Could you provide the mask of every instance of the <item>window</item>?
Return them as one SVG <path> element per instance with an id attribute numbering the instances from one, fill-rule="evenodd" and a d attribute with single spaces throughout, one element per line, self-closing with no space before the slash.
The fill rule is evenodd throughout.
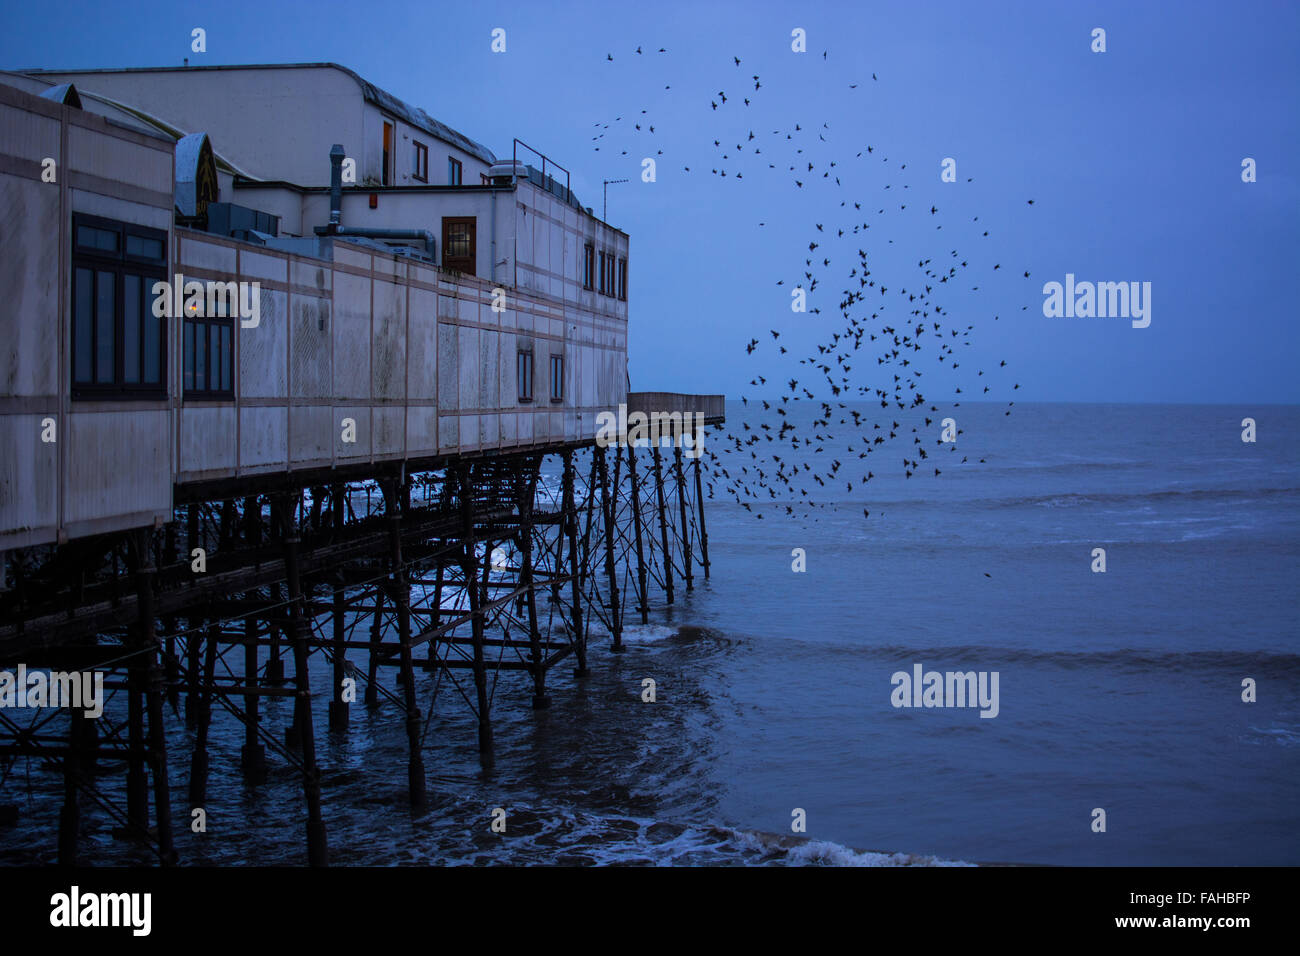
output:
<path id="1" fill-rule="evenodd" d="M 204 300 L 203 316 L 195 317 L 186 316 L 184 320 L 182 370 L 183 397 L 188 400 L 207 400 L 234 399 L 233 376 L 234 315 L 229 313 L 228 303 L 238 302 L 211 295 Z"/>
<path id="2" fill-rule="evenodd" d="M 598 291 L 602 294 L 607 294 L 606 279 L 606 255 L 603 251 L 599 253 L 599 287 Z"/>
<path id="3" fill-rule="evenodd" d="M 564 357 L 560 354 L 552 354 L 550 358 L 550 401 L 555 402 L 562 402 L 564 397 Z"/>
<path id="4" fill-rule="evenodd" d="M 462 185 L 463 169 L 462 163 L 454 158 L 449 157 L 448 162 L 448 185 L 458 186 Z"/>
<path id="5" fill-rule="evenodd" d="M 604 268 L 605 274 L 602 280 L 602 290 L 606 295 L 615 296 L 615 273 L 616 263 L 615 256 L 611 253 L 604 255 Z"/>
<path id="6" fill-rule="evenodd" d="M 522 403 L 533 401 L 533 351 L 520 350 L 517 354 L 517 371 L 518 401 Z"/>
<path id="7" fill-rule="evenodd" d="M 617 298 L 623 301 L 627 301 L 627 260 L 623 258 L 618 259 L 617 284 Z"/>
<path id="8" fill-rule="evenodd" d="M 444 268 L 454 270 L 471 275 L 475 274 L 476 252 L 476 219 L 472 217 L 444 217 L 442 221 L 443 245 L 442 259 Z"/>
<path id="9" fill-rule="evenodd" d="M 167 280 L 166 232 L 92 216 L 74 215 L 72 262 L 72 393 L 74 398 L 114 397 L 160 398 L 167 396 L 165 319 L 154 315 L 154 282 Z"/>
<path id="10" fill-rule="evenodd" d="M 582 282 L 584 290 L 591 290 L 594 288 L 595 258 L 594 244 L 589 243 L 584 246 L 584 256 L 582 278 Z"/>
<path id="11" fill-rule="evenodd" d="M 391 163 L 393 154 L 394 138 L 394 125 L 386 121 L 383 124 L 382 157 L 381 184 L 387 186 L 391 184 Z"/>
<path id="12" fill-rule="evenodd" d="M 427 183 L 428 179 L 428 147 L 421 143 L 415 141 L 414 146 L 414 168 L 411 176 L 416 180 Z"/>

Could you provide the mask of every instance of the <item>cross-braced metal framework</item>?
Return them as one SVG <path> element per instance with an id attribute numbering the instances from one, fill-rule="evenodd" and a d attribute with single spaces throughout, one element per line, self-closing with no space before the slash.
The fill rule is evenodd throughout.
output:
<path id="1" fill-rule="evenodd" d="M 408 790 L 412 808 L 426 805 L 424 761 L 430 716 L 441 699 L 461 700 L 477 718 L 480 762 L 490 768 L 496 758 L 491 714 L 499 681 L 516 670 L 528 675 L 535 709 L 549 706 L 548 674 L 568 658 L 576 680 L 588 675 L 591 647 L 620 651 L 629 608 L 645 624 L 655 603 L 669 605 L 710 573 L 700 461 L 673 439 L 665 446 L 597 445 L 449 460 L 410 475 L 401 468 L 333 484 L 247 486 L 214 496 L 211 488 L 177 504 L 175 521 L 165 526 L 8 554 L 9 590 L 0 594 L 0 667 L 103 672 L 106 696 L 102 717 L 91 719 L 78 709 L 0 709 L 0 787 L 14 783 L 19 762 L 61 774 L 64 788 L 57 844 L 60 862 L 76 863 L 82 804 L 92 804 L 118 824 L 117 833 L 148 845 L 164 864 L 178 860 L 165 732 L 168 713 L 183 714 L 195 741 L 189 757 L 188 808 L 206 807 L 211 724 L 216 719 L 237 721 L 245 729 L 239 769 L 252 784 L 264 780 L 273 760 L 300 773 L 306 809 L 307 861 L 322 866 L 329 858 L 313 705 L 327 697 L 328 730 L 347 732 L 356 702 L 403 711 L 408 742 Z M 294 701 L 289 726 L 273 730 L 262 704 L 278 696 Z M 327 664 L 328 685 L 313 686 L 313 661 Z M 123 767 L 126 786 L 110 786 L 109 770 Z M 434 672 L 434 681 L 416 683 L 415 670 Z"/>

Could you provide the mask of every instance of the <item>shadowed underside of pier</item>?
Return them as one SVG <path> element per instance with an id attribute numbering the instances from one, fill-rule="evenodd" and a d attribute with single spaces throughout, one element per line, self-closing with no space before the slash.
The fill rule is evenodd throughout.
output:
<path id="1" fill-rule="evenodd" d="M 61 776 L 64 793 L 57 840 L 59 862 L 77 863 L 82 813 L 108 816 L 122 837 L 143 842 L 166 864 L 182 855 L 189 827 L 176 827 L 171 779 L 177 762 L 188 763 L 188 809 L 206 807 L 209 773 L 241 773 L 256 785 L 276 762 L 300 772 L 306 812 L 306 861 L 323 866 L 329 857 L 315 740 L 320 727 L 345 734 L 356 719 L 354 703 L 403 711 L 409 747 L 406 786 L 412 808 L 426 805 L 423 725 L 433 700 L 421 700 L 415 671 L 436 671 L 454 684 L 477 719 L 479 760 L 490 768 L 495 754 L 491 709 L 497 680 L 527 681 L 535 709 L 550 704 L 548 678 L 556 666 L 569 661 L 575 681 L 589 674 L 591 651 L 620 652 L 626 613 L 646 622 L 654 606 L 669 605 L 710 573 L 701 458 L 672 441 L 644 446 L 584 444 L 374 467 L 369 474 L 295 475 L 176 488 L 174 521 L 162 526 L 9 553 L 7 590 L 0 592 L 0 669 L 104 672 L 106 702 L 98 720 L 69 709 L 0 709 L 0 792 L 17 785 L 19 764 Z M 238 768 L 209 764 L 208 729 L 218 720 L 242 724 L 245 737 Z M 193 749 L 187 754 L 167 753 L 167 724 L 183 719 L 192 730 Z M 273 727 L 263 703 L 279 696 L 294 701 L 288 726 Z M 721 423 L 721 400 L 704 420 Z"/>

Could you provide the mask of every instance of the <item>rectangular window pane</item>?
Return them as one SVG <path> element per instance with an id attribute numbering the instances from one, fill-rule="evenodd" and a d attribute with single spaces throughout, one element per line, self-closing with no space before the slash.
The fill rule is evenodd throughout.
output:
<path id="1" fill-rule="evenodd" d="M 163 242 L 159 239 L 130 235 L 126 236 L 126 253 L 130 255 L 150 258 L 158 260 L 163 259 Z"/>
<path id="2" fill-rule="evenodd" d="M 205 323 L 194 323 L 195 337 L 195 375 L 194 388 L 198 391 L 203 391 L 207 389 L 207 380 L 206 376 L 207 364 L 206 346 L 207 342 L 207 328 Z"/>
<path id="3" fill-rule="evenodd" d="M 214 324 L 208 326 L 209 334 L 209 389 L 215 391 L 220 390 L 221 376 L 221 362 L 220 327 Z"/>
<path id="4" fill-rule="evenodd" d="M 91 226 L 81 225 L 77 231 L 77 244 L 82 247 L 115 253 L 119 251 L 119 236 L 116 231 L 97 228 Z"/>
<path id="5" fill-rule="evenodd" d="M 448 235 L 447 245 L 444 251 L 446 256 L 460 257 L 470 255 L 470 237 L 468 225 L 458 223 L 451 226 Z"/>
<path id="6" fill-rule="evenodd" d="M 140 309 L 141 303 L 140 289 L 141 277 L 128 274 L 123 276 L 124 287 L 123 320 L 123 383 L 138 384 L 140 380 L 140 344 L 141 322 Z"/>
<path id="7" fill-rule="evenodd" d="M 97 275 L 96 288 L 96 326 L 97 341 L 96 358 L 96 382 L 102 384 L 113 384 L 115 376 L 115 317 L 116 295 L 116 276 L 113 272 L 99 271 Z"/>
<path id="8" fill-rule="evenodd" d="M 226 325 L 222 330 L 222 390 L 231 391 L 233 384 L 233 344 L 232 327 Z"/>
<path id="9" fill-rule="evenodd" d="M 518 352 L 518 390 L 520 399 L 531 399 L 533 390 L 532 380 L 533 376 L 533 356 L 531 352 Z"/>
<path id="10" fill-rule="evenodd" d="M 74 378 L 77 383 L 87 383 L 92 381 L 93 330 L 92 326 L 93 308 L 93 276 L 90 269 L 78 268 L 76 272 L 74 299 L 74 327 L 75 350 Z"/>
<path id="11" fill-rule="evenodd" d="M 143 302 L 144 352 L 144 382 L 150 384 L 161 384 L 162 348 L 162 319 L 153 314 L 152 298 L 142 295 Z M 151 284 L 150 280 L 141 277 L 142 291 Z"/>
<path id="12" fill-rule="evenodd" d="M 191 391 L 194 387 L 195 363 L 195 340 L 193 323 L 187 322 L 184 325 L 184 359 L 183 386 L 185 391 Z"/>

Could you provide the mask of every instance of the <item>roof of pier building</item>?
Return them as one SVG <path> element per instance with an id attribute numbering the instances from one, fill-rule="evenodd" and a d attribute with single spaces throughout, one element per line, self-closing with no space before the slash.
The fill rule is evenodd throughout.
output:
<path id="1" fill-rule="evenodd" d="M 140 111 L 183 132 L 204 131 L 247 160 L 249 178 L 281 180 L 310 186 L 328 183 L 328 168 L 320 160 L 341 137 L 350 148 L 373 143 L 370 128 L 379 114 L 394 123 L 394 148 L 399 136 L 418 132 L 451 148 L 452 157 L 486 169 L 498 160 L 490 149 L 337 63 L 312 63 L 227 65 L 96 69 L 27 69 L 18 72 L 56 84 L 71 83 L 129 111 Z M 371 148 L 363 157 L 362 167 L 381 186 L 382 175 L 370 168 L 381 161 L 379 152 Z M 413 179 L 401 163 L 392 172 L 393 186 Z M 273 140 L 265 136 L 267 128 L 280 132 Z"/>

